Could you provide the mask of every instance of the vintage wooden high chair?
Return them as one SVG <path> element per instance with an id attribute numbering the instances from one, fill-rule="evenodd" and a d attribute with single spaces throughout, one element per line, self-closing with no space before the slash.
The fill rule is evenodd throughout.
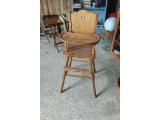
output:
<path id="1" fill-rule="evenodd" d="M 100 38 L 100 36 L 96 34 L 96 30 L 98 18 L 98 14 L 95 14 L 91 12 L 89 12 L 85 10 L 81 10 L 77 12 L 73 12 L 68 14 L 69 26 L 69 32 L 63 32 L 60 34 L 60 38 L 64 43 L 65 48 L 64 49 L 64 54 L 66 57 L 66 61 L 63 74 L 61 87 L 60 92 L 64 91 L 63 90 L 64 83 L 66 75 L 67 76 L 69 76 L 83 78 L 88 78 L 92 80 L 92 85 L 95 98 L 96 97 L 95 78 L 95 72 L 96 72 L 94 60 L 96 56 L 95 53 L 95 45 L 99 42 Z M 72 62 L 72 61 L 83 62 L 88 62 L 89 64 L 89 69 L 85 69 L 74 67 L 71 66 Z M 68 73 L 67 75 L 68 71 L 77 72 L 81 72 L 87 74 L 91 75 L 89 76 L 81 76 L 69 74 Z M 81 59 L 76 59 L 79 58 Z"/>

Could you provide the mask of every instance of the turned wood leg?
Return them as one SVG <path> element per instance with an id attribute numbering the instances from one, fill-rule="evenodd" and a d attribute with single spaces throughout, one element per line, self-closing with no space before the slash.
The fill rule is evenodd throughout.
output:
<path id="1" fill-rule="evenodd" d="M 92 73 L 91 77 L 92 75 L 92 83 L 94 94 L 95 99 L 96 97 L 96 91 L 95 84 L 94 75 Z"/>
<path id="2" fill-rule="evenodd" d="M 62 79 L 61 87 L 60 92 L 62 93 L 65 80 L 65 78 L 67 74 L 68 71 L 64 70 L 63 76 Z M 67 57 L 66 60 L 65 68 L 66 67 L 68 66 L 69 57 Z"/>
<path id="3" fill-rule="evenodd" d="M 71 67 L 72 59 L 72 57 L 70 57 L 70 60 L 69 67 Z"/>
<path id="4" fill-rule="evenodd" d="M 67 73 L 68 72 L 64 70 L 62 81 L 61 86 L 60 92 L 62 93 L 64 84 L 65 78 Z"/>
<path id="5" fill-rule="evenodd" d="M 94 77 L 95 79 L 94 75 L 94 72 L 92 68 L 92 64 L 94 64 L 92 62 L 94 61 L 90 60 L 89 59 L 90 70 L 92 70 L 91 76 L 92 80 L 92 84 L 94 95 L 95 99 L 96 97 L 96 91 Z"/>
<path id="6" fill-rule="evenodd" d="M 53 35 L 54 44 L 54 48 L 55 46 L 58 52 L 59 52 L 58 47 L 56 41 L 56 37 L 57 36 Z"/>
<path id="7" fill-rule="evenodd" d="M 53 35 L 54 43 L 54 47 L 56 47 L 56 40 L 54 39 L 56 39 Z"/>
<path id="8" fill-rule="evenodd" d="M 56 41 L 56 29 L 55 31 L 56 28 L 54 26 L 53 31 L 53 36 L 54 44 L 54 48 L 55 46 L 57 50 L 59 53 L 58 47 Z"/>
<path id="9" fill-rule="evenodd" d="M 94 59 L 93 60 L 93 61 L 94 73 L 96 73 L 96 71 Z"/>

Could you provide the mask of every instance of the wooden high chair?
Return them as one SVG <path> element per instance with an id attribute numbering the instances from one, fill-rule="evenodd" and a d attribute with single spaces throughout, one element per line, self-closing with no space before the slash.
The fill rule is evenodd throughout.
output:
<path id="1" fill-rule="evenodd" d="M 66 61 L 65 65 L 64 70 L 61 87 L 60 92 L 64 91 L 63 90 L 64 83 L 66 75 L 67 76 L 69 76 L 83 78 L 87 78 L 92 80 L 92 85 L 95 98 L 96 97 L 95 78 L 95 72 L 96 72 L 94 60 L 96 56 L 95 53 L 95 45 L 99 42 L 100 38 L 100 36 L 96 34 L 96 30 L 98 19 L 98 14 L 95 14 L 91 12 L 89 12 L 85 10 L 79 10 L 81 11 L 70 13 L 68 14 L 69 26 L 69 32 L 64 32 L 60 34 L 60 38 L 64 43 L 65 48 L 64 49 L 64 54 L 66 57 Z M 89 69 L 84 69 L 70 66 L 72 65 L 72 61 L 83 62 L 88 62 L 89 64 Z M 91 76 L 83 76 L 68 74 L 67 75 L 68 71 L 79 72 L 86 73 L 84 74 L 88 74 Z"/>

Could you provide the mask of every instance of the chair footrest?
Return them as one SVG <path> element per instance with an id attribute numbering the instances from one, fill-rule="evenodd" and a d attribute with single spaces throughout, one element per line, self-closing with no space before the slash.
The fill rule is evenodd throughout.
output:
<path id="1" fill-rule="evenodd" d="M 78 72 L 82 72 L 88 74 L 92 74 L 92 70 L 83 69 L 79 68 L 71 67 L 64 67 L 64 70 L 69 71 Z"/>
<path id="2" fill-rule="evenodd" d="M 76 77 L 81 78 L 92 79 L 91 77 L 87 76 L 81 76 L 77 75 L 67 74 L 67 76 Z"/>
<path id="3" fill-rule="evenodd" d="M 72 59 L 72 61 L 83 62 L 90 62 L 87 60 L 80 60 Z"/>

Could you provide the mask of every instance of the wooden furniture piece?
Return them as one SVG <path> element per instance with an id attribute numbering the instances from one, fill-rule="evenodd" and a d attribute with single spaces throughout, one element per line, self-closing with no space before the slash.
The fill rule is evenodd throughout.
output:
<path id="1" fill-rule="evenodd" d="M 118 55 L 115 53 L 115 49 L 116 47 L 120 47 L 120 36 L 119 38 L 120 34 L 120 7 L 118 10 L 117 20 L 115 24 L 115 29 L 113 38 L 112 42 L 112 46 L 110 51 L 110 55 L 120 64 L 120 55 Z"/>
<path id="2" fill-rule="evenodd" d="M 57 19 L 57 21 L 54 21 L 54 23 L 57 22 L 59 20 L 59 15 L 58 14 L 52 14 L 52 15 L 43 15 L 43 20 L 46 20 L 46 19 L 49 20 L 49 21 L 46 22 L 52 22 L 53 19 L 56 20 Z M 60 33 L 61 32 L 60 26 L 62 23 L 61 24 L 58 24 L 58 23 L 54 24 L 51 23 L 51 24 L 49 24 L 49 26 L 56 27 L 58 28 L 58 31 Z M 59 23 L 60 23 L 60 22 Z M 52 24 L 52 25 L 51 24 Z"/>
<path id="3" fill-rule="evenodd" d="M 106 31 L 104 27 L 101 27 L 101 37 L 102 37 L 104 41 L 103 40 L 103 45 L 102 49 L 106 51 L 110 51 L 111 47 L 112 40 L 113 38 L 114 32 L 108 32 L 107 29 Z"/>
<path id="4" fill-rule="evenodd" d="M 53 33 L 54 47 L 56 47 L 58 52 L 59 52 L 58 48 L 58 44 L 62 44 L 64 42 L 57 42 L 56 40 L 56 36 L 60 37 L 59 36 L 60 31 L 61 33 L 60 29 L 60 25 L 63 25 L 63 22 L 59 19 L 59 15 L 48 15 L 43 17 L 45 18 L 43 20 L 45 24 L 46 24 L 51 28 L 53 29 L 51 29 L 54 34 Z M 68 21 L 66 20 L 63 21 L 66 23 L 68 23 Z"/>
<path id="5" fill-rule="evenodd" d="M 63 90 L 64 83 L 66 75 L 67 76 L 69 76 L 83 78 L 88 78 L 92 80 L 92 84 L 94 95 L 96 98 L 96 94 L 95 81 L 94 83 L 95 77 L 95 72 L 96 72 L 94 60 L 96 56 L 95 53 L 95 45 L 99 42 L 100 38 L 100 36 L 96 34 L 95 35 L 96 29 L 96 27 L 98 18 L 98 14 L 96 14 L 89 12 L 85 10 L 79 10 L 81 11 L 70 13 L 68 14 L 69 24 L 69 32 L 64 32 L 60 34 L 60 38 L 64 43 L 65 47 L 64 52 L 65 57 L 66 55 L 66 63 L 64 68 L 64 72 L 63 74 L 61 87 L 60 92 L 64 91 Z M 71 66 L 71 65 L 73 61 L 82 62 L 88 62 L 89 64 L 90 69 L 85 69 L 74 67 Z M 68 74 L 67 75 L 68 71 L 77 72 L 81 72 L 83 73 L 91 75 L 89 76 L 83 76 Z"/>
<path id="6" fill-rule="evenodd" d="M 48 36 L 48 35 L 52 35 L 52 32 L 50 28 L 46 28 L 46 27 L 43 22 L 42 18 L 40 18 L 40 29 L 41 31 L 40 36 L 41 36 L 45 35 L 49 43 L 50 43 Z"/>
<path id="7" fill-rule="evenodd" d="M 106 31 L 104 27 L 101 27 L 101 36 L 104 40 L 108 42 L 112 42 L 113 37 L 114 33 L 115 32 L 108 32 L 107 29 Z"/>
<path id="8" fill-rule="evenodd" d="M 99 14 L 98 20 L 97 22 L 96 33 L 99 34 L 100 34 L 100 29 L 104 24 L 106 18 L 107 6 L 108 0 L 91 0 L 91 7 L 86 7 L 88 6 L 84 5 L 84 2 L 83 4 L 84 0 L 72 0 L 72 12 L 82 10 L 87 10 L 87 11 L 95 13 L 95 14 Z M 95 2 L 96 4 L 95 8 L 94 6 L 93 8 L 92 3 L 94 3 Z M 81 4 L 79 5 L 76 4 Z"/>

